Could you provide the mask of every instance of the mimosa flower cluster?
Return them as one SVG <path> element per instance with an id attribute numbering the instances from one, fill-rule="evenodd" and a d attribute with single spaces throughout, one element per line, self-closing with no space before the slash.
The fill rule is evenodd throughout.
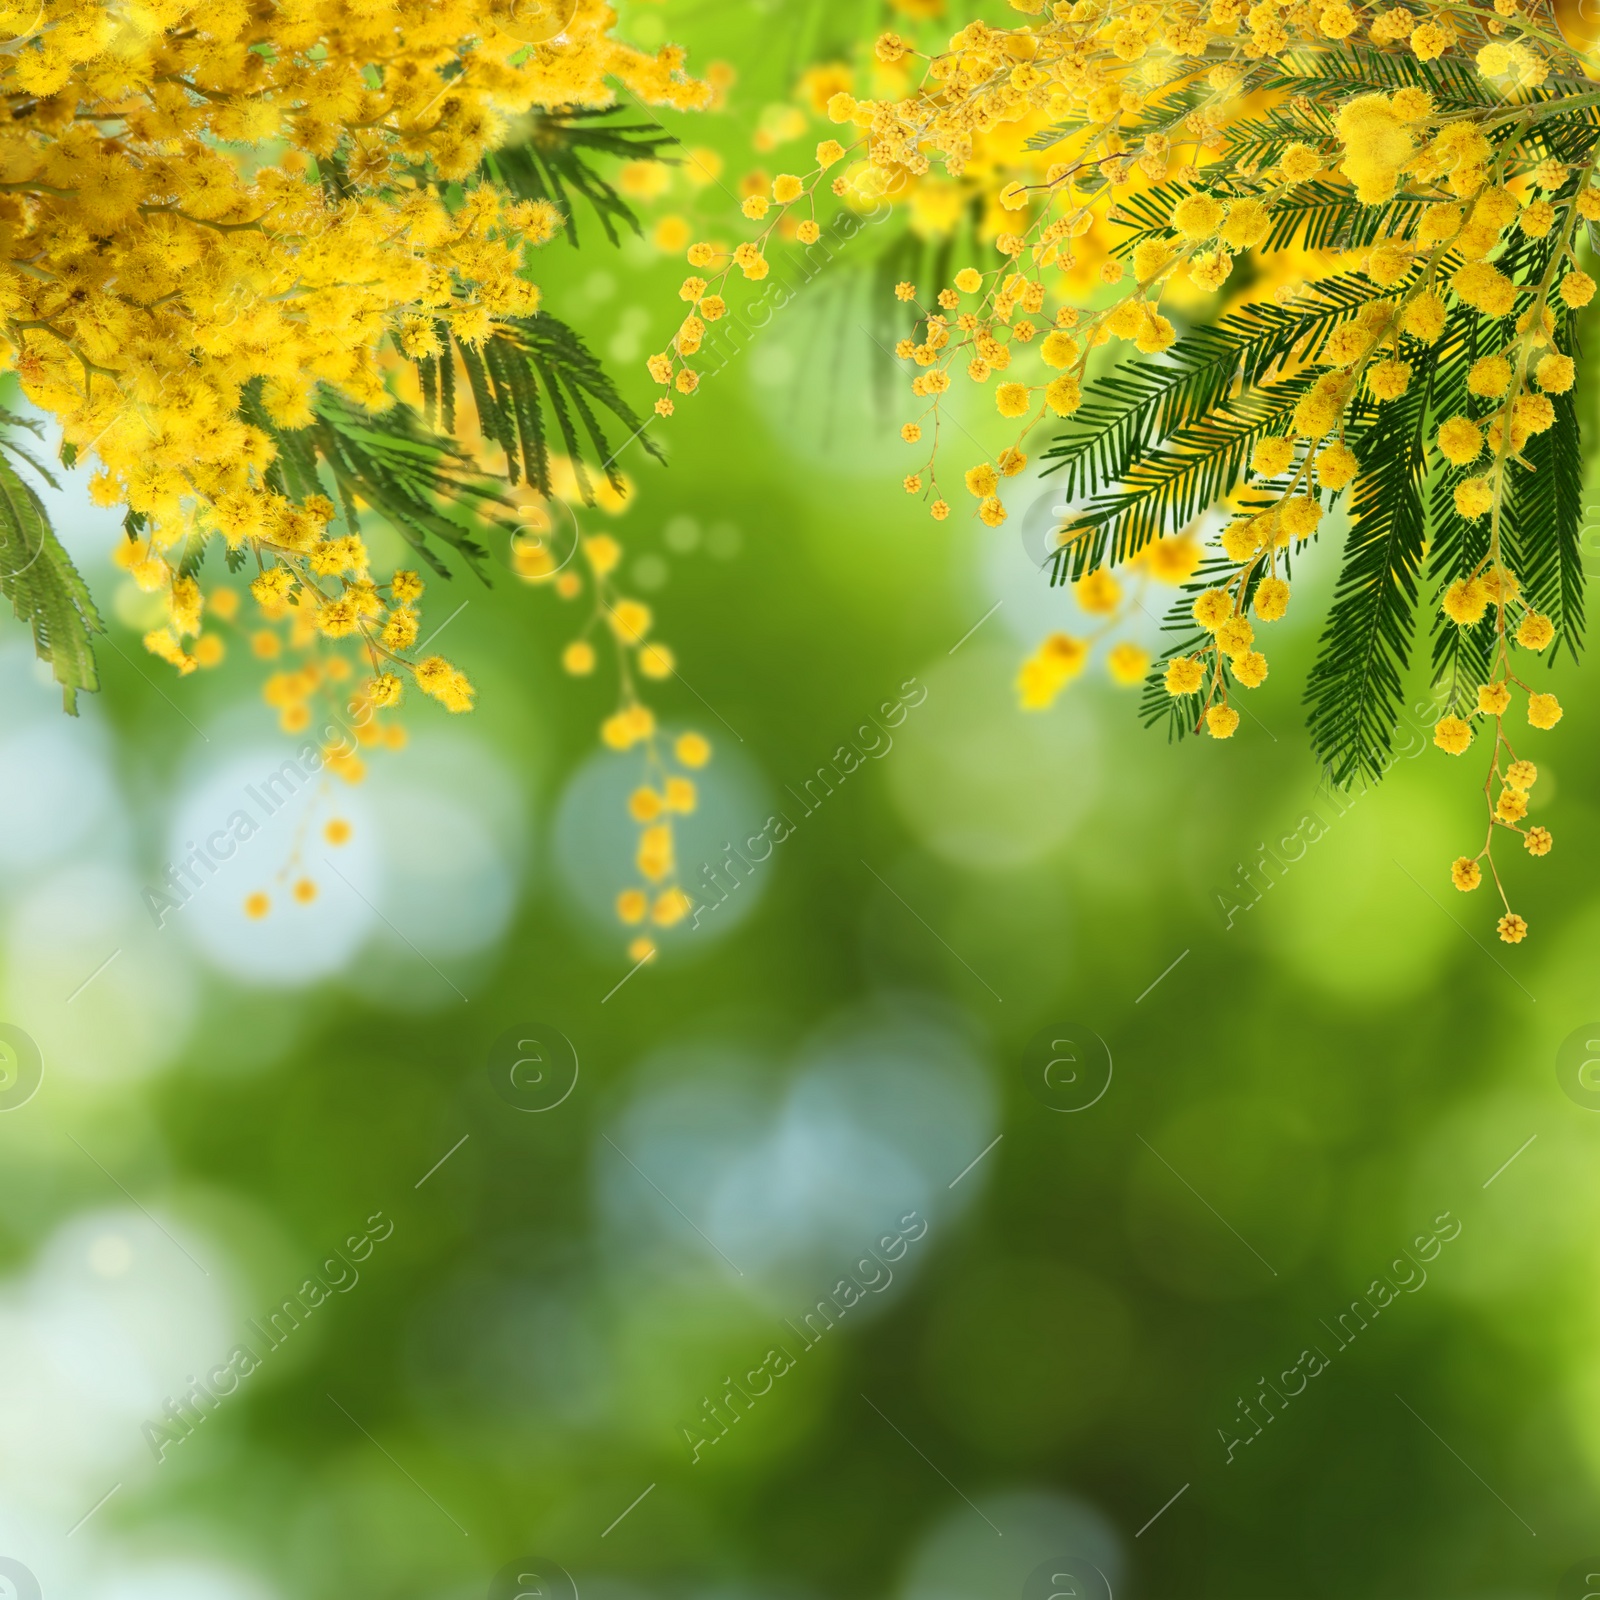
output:
<path id="1" fill-rule="evenodd" d="M 921 454 L 903 484 L 941 521 L 964 499 L 991 528 L 1007 521 L 1006 482 L 1045 465 L 1068 503 L 1054 562 L 1090 616 L 1115 614 L 1164 543 L 1216 528 L 1166 627 L 1178 637 L 1145 676 L 1148 717 L 1227 740 L 1240 726 L 1238 702 L 1269 675 L 1262 630 L 1289 612 L 1296 555 L 1339 526 L 1345 563 L 1308 688 L 1312 740 L 1336 782 L 1381 773 L 1419 623 L 1430 620 L 1434 679 L 1447 705 L 1434 742 L 1453 755 L 1491 741 L 1485 846 L 1452 869 L 1458 888 L 1476 888 L 1487 862 L 1501 900 L 1500 938 L 1525 937 L 1492 859 L 1493 842 L 1511 832 L 1536 857 L 1551 850 L 1551 831 L 1526 820 L 1536 767 L 1513 751 L 1510 719 L 1545 732 L 1562 716 L 1556 696 L 1526 681 L 1534 659 L 1578 646 L 1582 616 L 1574 315 L 1596 292 L 1578 255 L 1600 215 L 1594 90 L 1587 61 L 1546 14 L 1507 0 L 1431 6 L 1230 0 L 1156 5 L 1115 0 L 1011 0 L 1014 26 L 975 21 L 931 51 L 888 33 L 874 47 L 880 62 L 915 63 L 917 86 L 893 100 L 834 95 L 828 114 L 851 130 L 867 166 L 840 193 L 890 192 L 941 167 L 959 178 L 997 127 L 1029 126 L 1030 156 L 997 191 L 1011 221 L 929 293 L 907 280 L 895 291 L 917 320 L 898 348 L 918 408 L 901 433 Z M 1239 261 L 1311 250 L 1309 281 L 1195 327 L 1165 302 L 1223 293 Z M 1058 635 L 1023 669 L 1023 703 L 1042 707 L 1080 667 L 1093 641 Z M 986 460 L 964 460 L 953 484 L 943 461 L 983 391 L 1008 433 Z M 1081 294 L 1081 255 L 1108 205 L 1127 233 L 1097 264 L 1098 292 Z M 832 140 L 810 174 L 774 181 L 773 204 L 810 206 L 819 175 L 848 152 Z M 1126 682 L 1144 662 L 1135 643 L 1107 655 L 1112 677 Z M 759 277 L 772 224 L 733 263 Z M 656 377 L 693 388 L 667 354 Z M 1058 431 L 1039 461 L 1033 439 L 1042 423 Z M 696 316 L 675 353 L 693 354 Z"/>
<path id="2" fill-rule="evenodd" d="M 328 497 L 290 497 L 274 479 L 274 432 L 312 426 L 320 393 L 374 415 L 392 406 L 384 354 L 418 358 L 450 340 L 479 346 L 501 320 L 534 315 L 541 295 L 526 273 L 528 249 L 552 238 L 562 218 L 547 200 L 514 201 L 482 178 L 481 159 L 537 107 L 610 104 L 614 79 L 653 104 L 697 106 L 710 91 L 684 76 L 676 50 L 648 57 L 610 38 L 611 8 L 581 0 L 559 33 L 519 0 L 488 4 L 206 0 L 202 4 L 35 0 L 0 13 L 0 83 L 11 112 L 0 140 L 1 367 L 15 370 L 27 399 L 58 418 L 65 455 L 97 464 L 90 492 L 100 504 L 125 507 L 137 551 L 125 564 L 141 587 L 166 595 L 166 619 L 144 642 L 183 673 L 206 663 L 204 595 L 183 558 L 212 537 L 255 562 L 252 591 L 265 617 L 359 645 L 370 669 L 362 694 L 378 708 L 395 705 L 407 680 L 454 712 L 471 708 L 471 685 L 442 657 L 414 658 L 421 586 L 413 573 L 374 576 L 361 535 Z"/>
<path id="3" fill-rule="evenodd" d="M 696 811 L 699 796 L 694 774 L 712 759 L 712 746 L 704 736 L 689 729 L 670 736 L 642 694 L 644 684 L 670 679 L 677 671 L 674 651 L 654 635 L 655 618 L 648 604 L 623 592 L 617 577 L 623 558 L 623 545 L 612 533 L 584 533 L 577 521 L 579 495 L 568 473 L 556 477 L 571 519 L 558 524 L 541 506 L 530 508 L 512 554 L 512 567 L 526 584 L 551 587 L 563 602 L 589 601 L 585 621 L 560 654 L 563 671 L 578 679 L 594 675 L 605 653 L 616 671 L 617 701 L 600 726 L 601 741 L 613 752 L 637 752 L 643 755 L 644 779 L 629 795 L 628 811 L 638 833 L 634 861 L 637 880 L 618 894 L 614 908 L 621 924 L 638 930 L 629 944 L 629 957 L 638 964 L 655 959 L 661 934 L 679 924 L 694 908 L 681 882 L 677 858 L 675 820 Z M 629 495 L 600 491 L 600 508 L 620 512 Z"/>

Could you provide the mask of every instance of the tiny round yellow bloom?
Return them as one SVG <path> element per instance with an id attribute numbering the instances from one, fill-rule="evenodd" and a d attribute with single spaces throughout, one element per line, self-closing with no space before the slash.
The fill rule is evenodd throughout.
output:
<path id="1" fill-rule="evenodd" d="M 695 811 L 697 804 L 697 787 L 692 780 L 679 776 L 672 776 L 667 779 L 664 790 L 664 800 L 667 809 L 682 814 L 690 814 Z"/>
<path id="2" fill-rule="evenodd" d="M 1280 510 L 1280 523 L 1284 535 L 1300 539 L 1307 539 L 1315 533 L 1322 516 L 1322 508 L 1319 502 L 1310 496 L 1298 495 L 1283 501 Z"/>
<path id="3" fill-rule="evenodd" d="M 1533 787 L 1537 780 L 1538 770 L 1534 763 L 1525 759 L 1518 759 L 1510 763 L 1506 771 L 1506 782 L 1517 788 L 1527 791 Z"/>
<path id="4" fill-rule="evenodd" d="M 1260 476 L 1268 478 L 1276 477 L 1287 469 L 1293 461 L 1296 441 L 1289 437 L 1269 436 L 1258 441 L 1254 448 L 1251 459 L 1252 470 Z"/>
<path id="5" fill-rule="evenodd" d="M 1500 820 L 1509 823 L 1520 820 L 1527 813 L 1528 801 L 1526 792 L 1507 785 L 1501 792 L 1497 799 L 1495 813 Z"/>
<path id="6" fill-rule="evenodd" d="M 1530 725 L 1538 729 L 1547 730 L 1552 729 L 1564 714 L 1556 695 L 1536 692 L 1529 695 L 1527 715 Z"/>
<path id="7" fill-rule="evenodd" d="M 1476 860 L 1464 856 L 1456 859 L 1452 864 L 1451 873 L 1454 886 L 1462 892 L 1469 892 L 1476 889 L 1481 884 L 1482 878 L 1481 870 Z"/>
<path id="8" fill-rule="evenodd" d="M 294 884 L 292 892 L 296 901 L 302 904 L 308 904 L 316 899 L 318 892 L 317 885 L 311 879 L 302 877 Z"/>
<path id="9" fill-rule="evenodd" d="M 583 639 L 572 642 L 565 647 L 561 658 L 564 671 L 575 676 L 585 676 L 592 672 L 596 664 L 596 653 L 592 645 Z"/>
<path id="10" fill-rule="evenodd" d="M 1500 918 L 1497 924 L 1497 931 L 1501 940 L 1509 944 L 1520 943 L 1526 936 L 1528 929 L 1527 923 L 1520 915 L 1508 912 Z"/>
<path id="11" fill-rule="evenodd" d="M 1433 742 L 1448 754 L 1461 755 L 1472 743 L 1472 728 L 1463 718 L 1448 714 L 1436 723 Z"/>
<path id="12" fill-rule="evenodd" d="M 693 732 L 680 735 L 675 742 L 674 749 L 675 757 L 680 764 L 691 769 L 697 769 L 705 766 L 711 758 L 711 748 L 709 742 L 702 736 Z"/>
<path id="13" fill-rule="evenodd" d="M 1442 609 L 1456 623 L 1463 626 L 1470 626 L 1481 620 L 1491 599 L 1487 587 L 1478 579 L 1461 579 L 1448 586 L 1442 600 Z"/>
<path id="14" fill-rule="evenodd" d="M 1222 225 L 1225 214 L 1223 204 L 1209 195 L 1196 193 L 1187 196 L 1175 205 L 1170 224 L 1187 239 L 1200 240 L 1212 237 Z"/>
<path id="15" fill-rule="evenodd" d="M 967 267 L 957 273 L 955 279 L 955 287 L 963 293 L 969 295 L 977 293 L 981 289 L 983 282 L 982 274 L 972 267 Z"/>
<path id="16" fill-rule="evenodd" d="M 658 642 L 652 642 L 645 645 L 638 653 L 638 663 L 641 673 L 648 678 L 661 681 L 675 673 L 675 658 L 670 648 Z"/>
<path id="17" fill-rule="evenodd" d="M 670 927 L 682 920 L 693 909 L 689 897 L 681 887 L 674 886 L 662 892 L 657 898 L 651 909 L 651 919 L 657 926 Z"/>
<path id="18" fill-rule="evenodd" d="M 1168 664 L 1164 679 L 1166 690 L 1174 697 L 1191 694 L 1198 691 L 1204 679 L 1204 666 L 1201 658 L 1190 656 L 1174 657 Z"/>
<path id="19" fill-rule="evenodd" d="M 1540 359 L 1535 369 L 1535 379 L 1541 389 L 1548 393 L 1561 393 L 1572 389 L 1576 373 L 1575 364 L 1572 357 L 1553 352 Z"/>
<path id="20" fill-rule="evenodd" d="M 1113 613 L 1120 603 L 1122 592 L 1121 585 L 1108 569 L 1101 567 L 1087 574 L 1073 586 L 1073 594 L 1082 609 L 1091 615 L 1107 615 Z"/>
<path id="21" fill-rule="evenodd" d="M 1027 386 L 1017 382 L 1007 382 L 999 385 L 996 391 L 996 403 L 999 414 L 1010 419 L 1024 416 L 1031 408 L 1031 395 Z"/>
<path id="22" fill-rule="evenodd" d="M 1231 657 L 1249 650 L 1254 638 L 1252 624 L 1243 616 L 1229 615 L 1217 628 L 1215 634 L 1218 648 Z"/>
<path id="23" fill-rule="evenodd" d="M 243 908 L 246 916 L 252 919 L 259 919 L 265 917 L 270 909 L 270 897 L 260 890 L 247 895 L 243 903 Z"/>
<path id="24" fill-rule="evenodd" d="M 1232 615 L 1233 607 L 1232 600 L 1225 590 L 1213 588 L 1202 592 L 1193 603 L 1192 613 L 1196 622 L 1207 631 L 1214 632 Z"/>
<path id="25" fill-rule="evenodd" d="M 1519 624 L 1516 637 L 1519 644 L 1535 651 L 1543 651 L 1554 639 L 1554 625 L 1548 617 L 1529 611 Z"/>
<path id="26" fill-rule="evenodd" d="M 642 936 L 631 941 L 628 947 L 628 958 L 637 964 L 641 964 L 653 958 L 657 953 L 657 947 L 651 939 Z"/>
<path id="27" fill-rule="evenodd" d="M 1585 305 L 1592 299 L 1595 292 L 1595 280 L 1585 272 L 1575 270 L 1566 274 L 1558 288 L 1558 292 L 1564 303 L 1571 307 L 1576 308 Z"/>
<path id="28" fill-rule="evenodd" d="M 1527 832 L 1524 843 L 1530 854 L 1541 857 L 1549 853 L 1553 845 L 1553 837 L 1548 829 L 1541 826 L 1533 826 Z"/>
<path id="29" fill-rule="evenodd" d="M 1290 597 L 1290 586 L 1287 581 L 1272 575 L 1261 581 L 1256 590 L 1254 600 L 1254 609 L 1261 620 L 1269 622 L 1281 619 L 1287 610 Z"/>
<path id="30" fill-rule="evenodd" d="M 1224 739 L 1232 737 L 1240 722 L 1240 713 L 1228 705 L 1214 705 L 1207 709 L 1205 718 L 1208 732 L 1214 739 Z"/>
<path id="31" fill-rule="evenodd" d="M 344 845 L 352 835 L 352 826 L 347 820 L 340 818 L 333 818 L 326 823 L 323 830 L 323 836 L 327 843 L 336 847 Z"/>
<path id="32" fill-rule="evenodd" d="M 1330 491 L 1338 491 L 1353 481 L 1359 470 L 1359 463 L 1354 453 L 1342 444 L 1336 444 L 1323 449 L 1316 457 L 1316 471 L 1319 484 Z"/>
<path id="33" fill-rule="evenodd" d="M 1457 512 L 1462 516 L 1470 520 L 1480 517 L 1489 511 L 1494 501 L 1494 493 L 1487 477 L 1479 476 L 1465 480 L 1456 486 L 1454 493 L 1454 502 Z"/>
<path id="34" fill-rule="evenodd" d="M 1048 384 L 1045 393 L 1046 404 L 1058 415 L 1067 416 L 1078 410 L 1082 399 L 1081 385 L 1077 377 L 1069 373 L 1063 373 Z"/>
<path id="35" fill-rule="evenodd" d="M 1143 682 L 1149 671 L 1151 658 L 1149 652 L 1132 641 L 1120 641 L 1109 650 L 1106 660 L 1109 673 L 1115 683 L 1125 687 L 1131 687 Z"/>
<path id="36" fill-rule="evenodd" d="M 1367 372 L 1367 385 L 1374 398 L 1381 402 L 1397 398 L 1404 394 L 1408 386 L 1412 370 L 1410 363 L 1391 359 L 1372 365 Z"/>
<path id="37" fill-rule="evenodd" d="M 1266 658 L 1260 651 L 1248 650 L 1233 656 L 1231 664 L 1234 677 L 1239 683 L 1248 688 L 1259 687 L 1265 680 L 1268 674 L 1268 663 Z"/>
<path id="38" fill-rule="evenodd" d="M 1491 684 L 1480 685 L 1477 690 L 1477 707 L 1480 714 L 1496 716 L 1501 715 L 1509 704 L 1511 697 L 1509 687 L 1502 681 Z"/>
<path id="39" fill-rule="evenodd" d="M 1457 416 L 1448 420 L 1440 426 L 1436 438 L 1439 450 L 1453 465 L 1465 465 L 1477 458 L 1482 449 L 1483 439 L 1480 431 L 1471 420 L 1463 416 Z"/>
<path id="40" fill-rule="evenodd" d="M 652 823 L 659 817 L 664 807 L 663 797 L 659 792 L 648 786 L 642 786 L 631 793 L 628 803 L 629 815 L 636 821 L 642 824 Z"/>
<path id="41" fill-rule="evenodd" d="M 773 185 L 773 199 L 780 204 L 788 204 L 799 198 L 803 191 L 803 183 L 799 177 L 791 174 L 782 174 L 775 179 Z"/>
<path id="42" fill-rule="evenodd" d="M 1481 357 L 1473 363 L 1468 371 L 1467 386 L 1470 394 L 1482 398 L 1498 398 L 1505 393 L 1511 382 L 1512 374 L 1509 361 L 1502 355 Z"/>
<path id="43" fill-rule="evenodd" d="M 968 490 L 974 497 L 982 499 L 993 494 L 998 486 L 998 475 L 991 463 L 984 463 L 967 471 L 964 481 Z"/>
<path id="44" fill-rule="evenodd" d="M 615 903 L 617 916 L 624 924 L 635 925 L 643 921 L 649 910 L 649 899 L 645 892 L 636 888 L 623 890 L 618 896 Z"/>

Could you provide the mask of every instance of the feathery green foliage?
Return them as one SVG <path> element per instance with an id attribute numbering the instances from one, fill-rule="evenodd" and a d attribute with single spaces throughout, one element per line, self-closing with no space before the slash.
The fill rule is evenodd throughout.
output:
<path id="1" fill-rule="evenodd" d="M 31 627 L 37 656 L 50 663 L 54 677 L 62 689 L 65 710 L 75 716 L 77 691 L 98 689 L 98 677 L 91 635 L 105 631 L 84 581 L 52 529 L 46 511 L 36 491 L 18 473 L 4 454 L 0 454 L 0 587 L 18 619 Z M 23 458 L 54 486 L 49 474 L 13 438 L 0 439 L 6 452 Z M 37 428 L 35 423 L 8 412 L 0 412 L 0 426 Z"/>

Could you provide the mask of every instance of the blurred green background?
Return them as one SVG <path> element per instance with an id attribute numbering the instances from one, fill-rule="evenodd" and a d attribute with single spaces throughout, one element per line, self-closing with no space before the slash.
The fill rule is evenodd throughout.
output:
<path id="1" fill-rule="evenodd" d="M 868 234 L 657 431 L 670 464 L 624 458 L 639 491 L 624 514 L 582 513 L 624 543 L 623 586 L 652 605 L 684 675 L 654 695 L 664 717 L 715 742 L 679 855 L 690 879 L 782 810 L 795 829 L 714 912 L 633 977 L 607 906 L 628 875 L 630 762 L 597 744 L 609 690 L 558 672 L 573 618 L 549 590 L 461 577 L 431 600 L 481 698 L 470 720 L 414 711 L 412 744 L 357 789 L 295 806 L 158 930 L 140 894 L 298 745 L 278 732 L 248 656 L 177 683 L 115 623 L 101 696 L 71 723 L 13 626 L 0 635 L 0 1017 L 38 1043 L 43 1084 L 0 1120 L 0 1557 L 17 1600 L 445 1600 L 579 1592 L 588 1600 L 986 1600 L 1070 1594 L 1154 1597 L 1577 1597 L 1600 1541 L 1600 1122 L 1580 1070 L 1600 1012 L 1596 705 L 1569 668 L 1554 674 L 1568 714 L 1538 745 L 1533 815 L 1557 834 L 1554 856 L 1505 868 L 1529 941 L 1502 949 L 1485 896 L 1457 896 L 1447 868 L 1482 826 L 1477 779 L 1430 748 L 1354 798 L 1319 790 L 1299 717 L 1332 552 L 1313 555 L 1239 738 L 1170 748 L 1137 727 L 1134 698 L 1093 671 L 1044 716 L 1015 709 L 1019 660 L 1073 612 L 1027 554 L 1047 481 L 1017 479 L 1007 526 L 932 522 L 900 492 L 899 413 L 875 399 L 863 320 L 878 243 Z M 738 67 L 728 110 L 671 126 L 747 171 L 752 129 L 804 66 L 871 32 L 874 8 L 669 4 L 624 9 L 623 34 Z M 647 405 L 642 360 L 676 325 L 679 265 L 640 240 L 610 249 L 590 223 L 580 252 L 555 243 L 542 262 L 547 295 Z M 488 1064 L 540 1029 L 571 1041 L 579 1073 L 558 1106 L 528 1111 L 495 1091 Z M 106 557 L 116 526 L 72 489 L 55 508 L 108 613 L 137 617 Z M 247 925 L 239 899 L 271 877 L 306 815 L 319 900 Z M 882 705 L 905 694 L 906 715 L 821 805 L 803 787 Z M 244 1343 L 261 1361 L 220 1404 L 162 1417 Z M 331 1292 L 271 1349 L 265 1320 L 316 1273 Z M 314 841 L 327 815 L 355 826 L 339 859 Z M 734 234 L 733 200 L 712 187 L 692 202 Z M 1305 1349 L 1327 1365 L 1290 1397 Z"/>

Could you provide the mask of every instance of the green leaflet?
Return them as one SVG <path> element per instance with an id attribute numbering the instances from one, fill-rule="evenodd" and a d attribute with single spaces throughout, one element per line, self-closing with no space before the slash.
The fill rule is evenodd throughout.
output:
<path id="1" fill-rule="evenodd" d="M 680 142 L 655 122 L 631 122 L 615 120 L 629 115 L 627 107 L 614 106 L 599 108 L 568 108 L 531 115 L 524 140 L 488 154 L 481 169 L 483 175 L 520 200 L 546 199 L 562 212 L 568 241 L 576 247 L 579 241 L 574 197 L 581 196 L 594 211 L 612 245 L 619 244 L 618 223 L 638 234 L 642 233 L 637 216 L 595 163 L 596 156 L 627 160 L 664 160 L 661 151 Z"/>
<path id="2" fill-rule="evenodd" d="M 460 355 L 483 434 L 506 450 L 508 476 L 514 485 L 524 477 L 544 494 L 550 494 L 550 417 L 561 445 L 573 463 L 583 495 L 592 500 L 592 486 L 584 458 L 587 452 L 615 488 L 623 483 L 615 460 L 633 439 L 659 460 L 662 453 L 607 373 L 574 330 L 554 317 L 543 315 L 502 321 L 480 349 L 457 343 L 446 323 L 435 324 L 445 354 L 417 361 L 429 424 L 437 414 L 446 433 L 455 427 L 454 352 Z M 628 432 L 614 448 L 602 420 L 607 413 Z"/>
<path id="3" fill-rule="evenodd" d="M 16 617 L 31 627 L 37 656 L 50 663 L 56 680 L 62 686 L 64 707 L 69 714 L 77 715 L 76 695 L 80 689 L 92 692 L 100 687 L 90 636 L 105 631 L 85 584 L 51 528 L 42 501 L 4 456 L 0 456 L 0 589 L 10 601 Z"/>
<path id="4" fill-rule="evenodd" d="M 350 530 L 357 528 L 357 499 L 397 529 L 432 571 L 448 578 L 450 570 L 433 546 L 438 543 L 456 552 L 479 578 L 488 581 L 481 565 L 488 552 L 474 536 L 510 501 L 455 441 L 437 434 L 409 407 L 399 403 L 382 413 L 370 414 L 325 387 L 314 399 L 315 422 L 304 430 L 277 430 L 266 416 L 252 385 L 241 405 L 243 415 L 272 434 L 279 452 L 267 475 L 268 486 L 298 502 L 327 491 L 323 473 L 332 481 Z"/>

